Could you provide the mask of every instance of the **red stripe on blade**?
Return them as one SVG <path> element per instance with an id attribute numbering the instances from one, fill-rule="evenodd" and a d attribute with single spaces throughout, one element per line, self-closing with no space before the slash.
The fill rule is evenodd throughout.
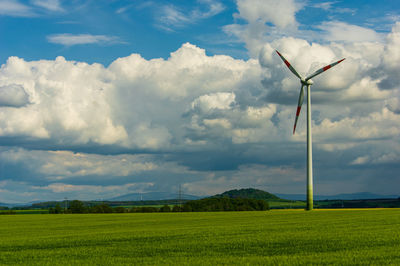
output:
<path id="1" fill-rule="evenodd" d="M 301 108 L 301 106 L 298 106 L 296 114 L 296 116 L 299 116 Z"/>
<path id="2" fill-rule="evenodd" d="M 325 66 L 323 69 L 323 71 L 325 71 L 331 68 L 331 65 L 327 65 L 329 66 Z"/>
<path id="3" fill-rule="evenodd" d="M 291 64 L 286 60 L 284 61 L 288 68 L 289 67 L 290 69 Z"/>

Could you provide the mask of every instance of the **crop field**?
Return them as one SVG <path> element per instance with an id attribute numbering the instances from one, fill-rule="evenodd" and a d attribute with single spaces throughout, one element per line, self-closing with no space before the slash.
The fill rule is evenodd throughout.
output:
<path id="1" fill-rule="evenodd" d="M 47 214 L 27 215 L 0 215 L 0 265 L 8 264 L 13 265 L 23 264 L 30 265 L 110 265 L 114 264 L 137 265 L 180 265 L 184 264 L 197 265 L 251 265 L 282 264 L 286 265 L 331 264 L 344 265 L 348 264 L 369 265 L 400 265 L 400 209 L 382 209 L 356 210 L 319 210 L 308 212 L 301 210 L 282 210 L 258 212 L 161 213 L 93 214 L 69 214 L 51 215 Z"/>

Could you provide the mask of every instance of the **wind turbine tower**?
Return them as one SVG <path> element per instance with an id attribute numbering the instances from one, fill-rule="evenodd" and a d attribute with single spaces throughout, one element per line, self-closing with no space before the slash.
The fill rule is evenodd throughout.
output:
<path id="1" fill-rule="evenodd" d="M 295 134 L 296 127 L 298 119 L 300 113 L 304 98 L 304 87 L 307 86 L 307 205 L 306 210 L 313 210 L 313 180 L 312 157 L 312 147 L 311 112 L 311 95 L 310 88 L 313 83 L 312 78 L 322 73 L 343 61 L 345 58 L 324 67 L 318 70 L 309 76 L 305 78 L 305 79 L 301 77 L 290 63 L 276 50 L 277 53 L 289 69 L 294 75 L 300 79 L 301 86 L 295 120 L 293 131 L 293 134 Z"/>

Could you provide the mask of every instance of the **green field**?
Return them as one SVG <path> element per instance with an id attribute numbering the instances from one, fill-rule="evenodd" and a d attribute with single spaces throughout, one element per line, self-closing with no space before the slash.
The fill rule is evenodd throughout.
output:
<path id="1" fill-rule="evenodd" d="M 282 210 L 258 212 L 170 213 L 86 214 L 48 215 L 0 215 L 0 264 L 53 265 L 108 265 L 112 264 L 141 265 L 180 265 L 184 264 L 199 265 L 242 265 L 289 264 L 300 265 L 317 264 L 400 265 L 400 209 L 381 209 L 367 210 L 319 210 L 308 212 L 301 210 Z"/>

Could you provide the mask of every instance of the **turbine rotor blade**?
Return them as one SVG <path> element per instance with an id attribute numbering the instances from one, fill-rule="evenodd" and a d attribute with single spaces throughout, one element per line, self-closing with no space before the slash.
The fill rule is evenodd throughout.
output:
<path id="1" fill-rule="evenodd" d="M 296 127 L 297 123 L 300 113 L 304 98 L 304 85 L 302 85 L 301 88 L 298 101 L 298 105 L 296 113 L 295 121 L 293 130 L 293 134 L 295 134 Z"/>
<path id="2" fill-rule="evenodd" d="M 300 79 L 302 79 L 302 78 L 293 67 L 280 53 L 276 50 L 277 53 L 289 69 L 290 71 Z"/>
<path id="3" fill-rule="evenodd" d="M 311 75 L 304 80 L 307 81 L 312 78 L 326 71 L 336 65 L 340 63 L 346 59 L 344 58 L 340 60 L 324 67 L 318 70 Z"/>

